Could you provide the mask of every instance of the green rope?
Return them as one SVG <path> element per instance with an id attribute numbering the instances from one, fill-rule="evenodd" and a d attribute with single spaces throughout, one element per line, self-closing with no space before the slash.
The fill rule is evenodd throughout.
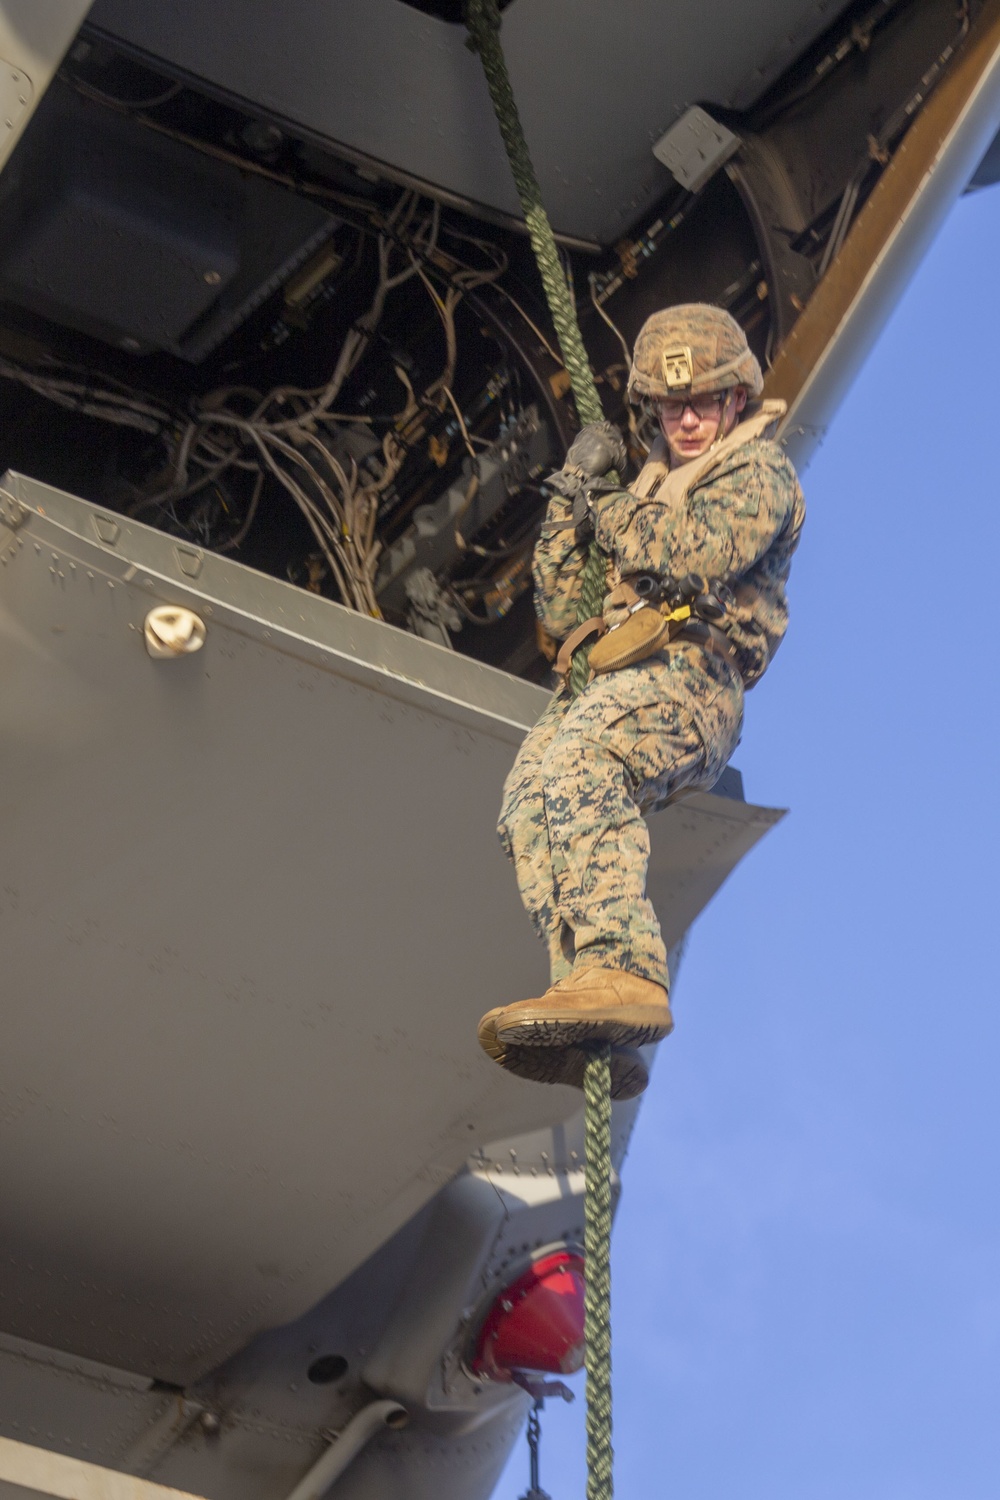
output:
<path id="1" fill-rule="evenodd" d="M 497 0 L 467 0 L 466 21 L 473 49 L 479 53 L 546 294 L 549 307 L 582 422 L 602 421 L 604 413 L 587 357 L 551 226 L 546 214 L 515 101 L 500 40 L 501 19 Z"/>
<path id="2" fill-rule="evenodd" d="M 613 1495 L 613 1471 L 610 1308 L 611 1294 L 610 1248 L 612 1216 L 611 1187 L 611 1101 L 610 1046 L 602 1046 L 588 1059 L 584 1075 L 586 1192 L 585 1201 L 585 1294 L 586 1352 L 587 1500 L 610 1500 Z"/>
<path id="3" fill-rule="evenodd" d="M 543 284 L 545 295 L 582 423 L 603 420 L 604 413 L 579 328 L 575 307 L 567 284 L 551 225 L 545 210 L 510 81 L 500 39 L 501 18 L 497 0 L 466 0 L 466 21 L 472 48 L 479 54 Z M 599 615 L 604 598 L 607 558 L 593 541 L 582 577 L 579 616 L 581 622 Z M 582 648 L 575 653 L 569 677 L 572 695 L 576 697 L 588 681 L 588 651 Z"/>
<path id="4" fill-rule="evenodd" d="M 578 621 L 582 623 L 601 614 L 606 588 L 607 558 L 596 542 L 592 541 L 581 579 L 581 589 L 578 610 Z M 589 648 L 577 648 L 573 656 L 570 668 L 569 682 L 572 698 L 577 697 L 589 681 Z"/>
<path id="5" fill-rule="evenodd" d="M 585 1206 L 587 1434 L 588 1500 L 613 1500 L 610 1292 L 611 1178 L 611 1106 L 610 1047 L 596 1049 L 585 1068 L 586 1196 Z M 544 206 L 511 86 L 500 39 L 500 15 L 497 0 L 466 0 L 466 20 L 472 48 L 479 53 L 541 277 L 551 315 L 582 423 L 599 421 L 604 415 L 553 234 Z M 600 614 L 605 592 L 607 557 L 593 541 L 582 576 L 578 617 L 581 622 Z M 589 678 L 587 651 L 577 650 L 570 668 L 571 695 L 577 696 Z"/>

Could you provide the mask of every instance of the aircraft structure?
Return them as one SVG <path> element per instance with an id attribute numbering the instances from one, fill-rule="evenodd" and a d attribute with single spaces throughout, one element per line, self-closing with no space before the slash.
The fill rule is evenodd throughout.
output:
<path id="1" fill-rule="evenodd" d="M 582 1333 L 582 1113 L 579 1093 L 504 1076 L 477 1048 L 477 1015 L 546 981 L 493 827 L 502 779 L 546 699 L 551 667 L 531 609 L 530 556 L 545 504 L 545 484 L 578 424 L 477 56 L 467 47 L 460 0 L 93 0 L 0 0 L 0 636 L 3 662 L 0 941 L 6 1019 L 0 1069 L 0 1497 L 75 1500 L 487 1500 L 544 1382 L 579 1367 Z M 649 420 L 623 402 L 631 342 L 648 313 L 675 301 L 709 300 L 737 316 L 789 413 L 781 438 L 802 468 L 955 197 L 1000 175 L 1000 0 L 774 0 L 706 9 L 690 0 L 507 0 L 501 31 L 515 92 L 604 403 L 641 464 Z M 732 768 L 712 791 L 686 796 L 653 817 L 650 887 L 676 966 L 690 926 L 737 863 L 782 814 L 747 802 Z M 641 1100 L 614 1105 L 614 1159 L 620 1173 Z"/>

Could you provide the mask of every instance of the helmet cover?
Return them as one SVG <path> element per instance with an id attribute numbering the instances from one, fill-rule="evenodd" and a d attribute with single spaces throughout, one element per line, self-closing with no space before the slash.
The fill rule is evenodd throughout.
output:
<path id="1" fill-rule="evenodd" d="M 636 340 L 627 394 L 632 403 L 647 397 L 655 399 L 712 393 L 742 385 L 752 400 L 762 393 L 763 379 L 759 363 L 749 347 L 743 329 L 727 311 L 703 302 L 676 305 L 652 314 L 643 325 Z"/>

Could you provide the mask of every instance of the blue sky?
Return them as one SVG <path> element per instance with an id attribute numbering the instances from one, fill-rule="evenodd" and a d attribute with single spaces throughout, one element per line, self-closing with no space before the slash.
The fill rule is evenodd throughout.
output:
<path id="1" fill-rule="evenodd" d="M 996 968 L 1000 778 L 994 756 L 1000 720 L 995 652 L 1000 536 L 1000 189 L 960 200 L 803 477 L 810 515 L 792 576 L 792 630 L 766 680 L 749 696 L 745 737 L 737 756 L 749 801 L 791 808 L 790 816 L 746 859 L 696 927 L 675 990 L 677 1031 L 661 1051 L 629 1158 L 615 1235 L 616 1491 L 619 1500 L 943 1500 L 994 1500 L 1000 1490 L 1000 1014 Z M 546 1408 L 541 1479 L 554 1500 L 581 1500 L 585 1486 L 582 1394 L 575 1407 Z M 512 1500 L 527 1488 L 527 1457 L 519 1445 L 496 1494 Z"/>

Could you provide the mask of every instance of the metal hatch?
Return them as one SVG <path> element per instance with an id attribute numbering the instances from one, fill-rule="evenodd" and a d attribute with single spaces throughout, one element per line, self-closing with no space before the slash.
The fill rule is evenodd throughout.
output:
<path id="1" fill-rule="evenodd" d="M 157 61 L 377 165 L 429 184 L 464 202 L 521 216 L 478 60 L 465 46 L 466 30 L 394 0 L 327 5 L 301 0 L 95 0 L 88 28 Z M 503 35 L 514 90 L 541 181 L 543 201 L 555 227 L 566 234 L 610 244 L 665 192 L 671 177 L 652 154 L 652 145 L 691 103 L 701 101 L 734 110 L 746 109 L 844 9 L 844 0 L 779 0 L 728 6 L 718 15 L 693 0 L 614 0 L 515 0 L 504 10 Z"/>
<path id="2" fill-rule="evenodd" d="M 0 498 L 0 614 L 4 683 L 0 706 L 0 949 L 7 1019 L 0 1057 L 0 1229 L 5 1253 L 0 1326 L 7 1333 L 186 1385 L 266 1327 L 286 1322 L 320 1300 L 458 1171 L 478 1144 L 566 1120 L 580 1107 L 578 1093 L 528 1084 L 502 1074 L 479 1053 L 474 1024 L 483 1008 L 544 984 L 543 954 L 531 935 L 493 829 L 500 786 L 522 734 L 546 701 L 542 690 L 20 476 L 7 475 Z M 781 814 L 702 794 L 655 818 L 652 890 L 673 942 L 742 855 Z M 146 611 L 158 603 L 190 605 L 207 624 L 205 648 L 180 660 L 151 661 L 142 642 Z"/>

